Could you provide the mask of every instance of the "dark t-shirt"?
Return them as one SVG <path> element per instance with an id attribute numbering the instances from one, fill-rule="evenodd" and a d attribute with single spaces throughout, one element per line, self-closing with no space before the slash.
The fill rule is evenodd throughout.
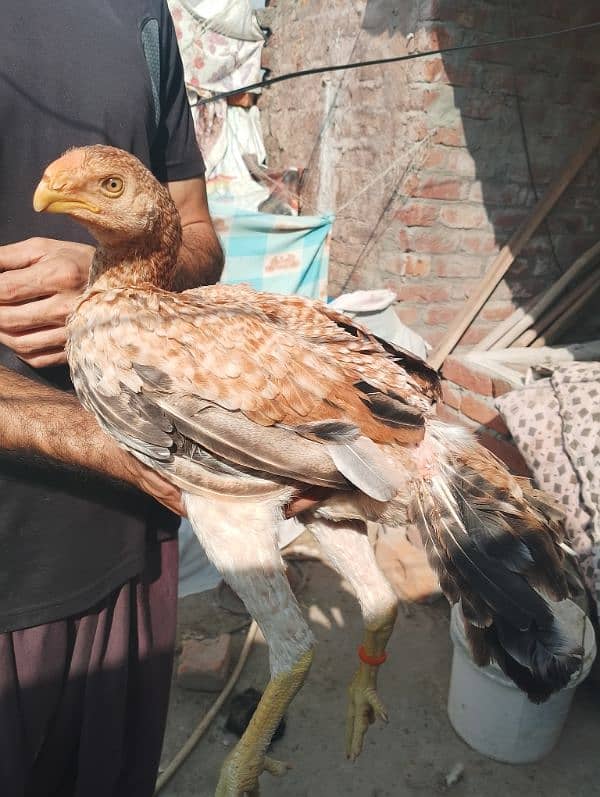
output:
<path id="1" fill-rule="evenodd" d="M 3 0 L 2 5 L 2 46 L 0 50 L 0 245 L 37 236 L 88 242 L 86 231 L 66 217 L 32 212 L 32 195 L 46 165 L 70 147 L 98 143 L 112 144 L 136 154 L 163 182 L 202 176 L 204 168 L 195 140 L 172 23 L 164 1 L 155 0 L 59 0 L 41 4 L 38 0 Z M 143 569 L 150 547 L 156 545 L 159 534 L 175 532 L 177 519 L 150 499 L 89 474 L 76 473 L 35 460 L 5 454 L 0 457 L 0 631 L 28 627 L 84 611 Z M 63 390 L 71 389 L 66 368 L 32 370 L 7 349 L 0 346 L 0 364 Z M 149 18 L 159 21 L 160 70 L 150 70 L 140 33 Z M 152 82 L 160 74 L 159 124 Z"/>

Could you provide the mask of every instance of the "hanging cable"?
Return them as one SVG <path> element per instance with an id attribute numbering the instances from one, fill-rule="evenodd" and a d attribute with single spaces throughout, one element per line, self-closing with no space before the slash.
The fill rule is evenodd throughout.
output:
<path id="1" fill-rule="evenodd" d="M 278 83 L 296 78 L 336 71 L 407 61 L 435 55 L 442 55 L 455 52 L 486 48 L 549 38 L 575 32 L 580 32 L 600 28 L 600 21 L 582 25 L 565 28 L 554 31 L 517 37 L 509 37 L 492 41 L 461 45 L 414 53 L 410 53 L 406 55 L 334 65 L 315 67 L 281 75 L 231 90 L 218 93 L 206 98 L 201 98 L 191 105 L 202 105 L 239 94 L 270 86 Z"/>

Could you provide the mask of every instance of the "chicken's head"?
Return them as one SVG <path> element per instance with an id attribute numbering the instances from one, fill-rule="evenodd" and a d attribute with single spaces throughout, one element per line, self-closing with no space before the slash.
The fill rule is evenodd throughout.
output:
<path id="1" fill-rule="evenodd" d="M 105 273 L 107 285 L 147 281 L 168 289 L 171 285 L 181 242 L 181 225 L 179 215 L 168 191 L 136 157 L 120 149 L 103 145 L 94 145 L 69 150 L 47 167 L 34 195 L 33 206 L 35 210 L 67 214 L 88 228 L 99 244 L 90 273 L 90 285 Z"/>
<path id="2" fill-rule="evenodd" d="M 164 214 L 168 215 L 170 224 L 178 224 L 177 212 L 167 191 L 135 156 L 117 148 L 101 145 L 94 145 L 69 150 L 47 167 L 34 195 L 33 204 L 35 210 L 67 214 L 86 226 L 100 243 L 111 245 L 139 243 L 141 239 L 153 238 L 159 229 L 164 229 Z"/>

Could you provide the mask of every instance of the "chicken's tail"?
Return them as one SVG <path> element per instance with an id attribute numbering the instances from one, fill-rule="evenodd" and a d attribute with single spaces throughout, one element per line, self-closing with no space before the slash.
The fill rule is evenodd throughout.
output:
<path id="1" fill-rule="evenodd" d="M 430 450 L 432 469 L 417 482 L 410 510 L 411 517 L 418 524 L 430 562 L 439 575 L 441 587 L 451 603 L 461 602 L 467 636 L 476 664 L 487 665 L 492 658 L 512 680 L 535 702 L 543 702 L 554 692 L 566 686 L 572 676 L 581 666 L 582 657 L 581 640 L 573 638 L 573 630 L 566 627 L 557 618 L 554 602 L 566 598 L 568 590 L 563 569 L 562 532 L 561 515 L 546 496 L 533 488 L 527 480 L 511 476 L 503 465 L 467 433 L 435 422 L 429 426 L 426 443 Z"/>

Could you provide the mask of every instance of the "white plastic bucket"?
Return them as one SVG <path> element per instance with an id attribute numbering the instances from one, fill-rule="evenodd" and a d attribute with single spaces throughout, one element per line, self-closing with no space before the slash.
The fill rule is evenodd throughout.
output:
<path id="1" fill-rule="evenodd" d="M 595 637 L 592 625 L 581 610 L 572 601 L 566 600 L 556 605 L 563 621 L 571 627 L 580 627 L 584 650 L 582 671 L 574 675 L 568 687 L 553 695 L 542 705 L 533 704 L 495 664 L 480 669 L 472 660 L 464 632 L 462 612 L 458 603 L 452 608 L 450 633 L 454 646 L 452 669 L 448 702 L 448 716 L 455 730 L 473 749 L 495 760 L 511 763 L 524 763 L 537 761 L 549 753 L 557 742 L 568 714 L 576 686 L 587 677 L 596 655 Z"/>

